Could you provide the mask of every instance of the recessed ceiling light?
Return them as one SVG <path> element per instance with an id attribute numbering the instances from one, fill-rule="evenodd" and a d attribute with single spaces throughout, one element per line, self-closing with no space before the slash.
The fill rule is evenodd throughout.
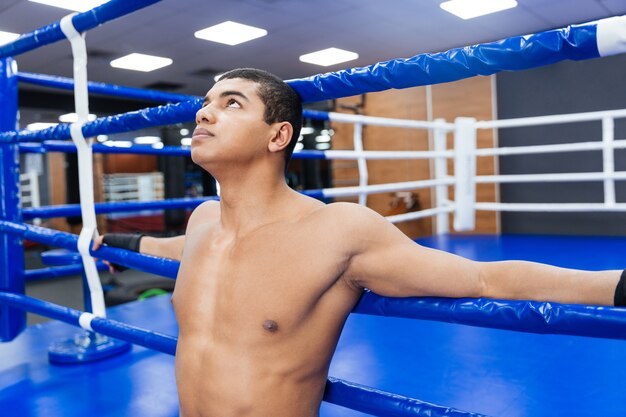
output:
<path id="1" fill-rule="evenodd" d="M 319 51 L 303 55 L 299 57 L 300 61 L 322 66 L 329 66 L 357 59 L 359 56 L 357 53 L 336 48 L 327 48 Z"/>
<path id="2" fill-rule="evenodd" d="M 157 136 L 138 136 L 140 137 L 135 137 L 133 141 L 134 141 L 135 144 L 153 144 L 161 142 L 161 138 Z"/>
<path id="3" fill-rule="evenodd" d="M 51 6 L 79 12 L 84 12 L 92 9 L 100 5 L 108 2 L 110 0 L 29 0 L 32 2 L 43 4 Z"/>
<path id="4" fill-rule="evenodd" d="M 16 39 L 21 35 L 19 34 L 10 32 L 0 31 L 0 45 L 4 45 L 9 43 Z"/>
<path id="5" fill-rule="evenodd" d="M 459 17 L 465 20 L 481 16 L 516 7 L 518 3 L 516 0 L 450 0 L 439 4 L 442 9 Z"/>
<path id="6" fill-rule="evenodd" d="M 32 123 L 27 125 L 26 128 L 27 130 L 34 131 L 45 129 L 56 126 L 59 124 L 57 123 L 53 123 L 35 122 L 37 123 Z"/>
<path id="7" fill-rule="evenodd" d="M 109 63 L 112 67 L 132 70 L 145 72 L 149 72 L 172 64 L 172 59 L 155 56 L 136 53 L 132 53 L 125 56 L 114 60 Z"/>
<path id="8" fill-rule="evenodd" d="M 76 113 L 69 113 L 59 116 L 59 121 L 65 123 L 74 123 L 78 121 L 78 117 Z M 96 120 L 97 116 L 94 114 L 89 113 L 88 117 L 88 121 L 91 121 Z"/>
<path id="9" fill-rule="evenodd" d="M 266 36 L 268 32 L 263 29 L 230 21 L 227 21 L 195 32 L 194 35 L 197 38 L 220 43 L 230 45 L 235 45 L 261 37 Z"/>

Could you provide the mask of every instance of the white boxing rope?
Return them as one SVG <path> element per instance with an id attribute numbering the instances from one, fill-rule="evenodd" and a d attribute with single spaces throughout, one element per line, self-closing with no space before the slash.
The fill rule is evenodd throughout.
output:
<path id="1" fill-rule="evenodd" d="M 357 160 L 361 158 L 368 160 L 398 160 L 419 159 L 450 158 L 454 157 L 454 151 L 450 150 L 451 151 L 364 151 L 360 152 L 349 150 L 331 150 L 327 151 L 324 151 L 324 155 L 327 160 Z"/>
<path id="2" fill-rule="evenodd" d="M 366 159 L 360 156 L 357 160 L 359 175 L 359 187 L 361 188 L 368 185 L 368 177 L 369 179 L 367 164 Z M 355 153 L 363 153 L 363 142 L 362 133 L 363 125 L 359 123 L 354 124 L 353 144 Z M 367 193 L 360 193 L 358 196 L 358 200 L 359 204 L 366 206 L 367 204 Z"/>
<path id="3" fill-rule="evenodd" d="M 76 112 L 78 121 L 71 124 L 70 129 L 72 140 L 77 149 L 78 161 L 79 185 L 82 222 L 83 226 L 78 241 L 78 250 L 81 256 L 89 289 L 93 315 L 101 317 L 106 317 L 105 305 L 102 287 L 95 262 L 90 253 L 91 240 L 98 236 L 93 191 L 93 159 L 92 146 L 93 138 L 86 140 L 82 133 L 82 125 L 88 121 L 89 110 L 88 105 L 87 75 L 87 54 L 84 36 L 77 32 L 72 21 L 73 13 L 61 19 L 60 24 L 61 30 L 70 42 L 74 60 L 73 70 L 74 74 L 74 91 Z"/>
<path id="4" fill-rule="evenodd" d="M 604 185 L 604 200 L 606 205 L 613 205 L 616 203 L 615 188 L 615 179 L 613 176 L 615 172 L 614 161 L 614 119 L 610 117 L 605 117 L 602 121 L 603 139 L 602 137 L 604 147 L 603 150 L 603 173 L 605 174 Z"/>
<path id="5" fill-rule="evenodd" d="M 434 129 L 433 138 L 434 153 L 444 153 L 451 152 L 454 157 L 454 151 L 447 151 L 447 131 L 440 129 Z M 437 185 L 435 188 L 435 207 L 444 207 L 449 203 L 448 198 L 448 188 L 444 185 Z M 447 171 L 447 166 L 448 160 L 442 156 L 440 157 L 436 157 L 434 161 L 434 178 L 445 178 L 448 176 Z M 439 235 L 444 234 L 449 232 L 449 218 L 448 213 L 438 213 L 436 220 L 436 233 Z M 435 122 L 440 124 L 444 124 L 444 119 L 436 119 Z"/>
<path id="6" fill-rule="evenodd" d="M 516 155 L 523 154 L 538 154 L 562 152 L 590 151 L 606 149 L 607 145 L 600 141 L 593 141 L 591 142 L 585 142 L 561 144 L 540 145 L 522 146 L 495 148 L 481 148 L 475 150 L 474 155 L 479 157 L 490 156 Z M 626 149 L 626 140 L 613 140 L 610 148 L 617 149 Z"/>
<path id="7" fill-rule="evenodd" d="M 402 191 L 433 187 L 439 185 L 454 185 L 454 178 L 448 177 L 449 178 L 430 180 L 422 180 L 405 182 L 382 184 L 370 185 L 362 187 L 357 186 L 353 187 L 328 188 L 322 190 L 323 197 L 327 198 L 342 197 L 350 197 L 357 196 L 362 193 L 369 194 Z"/>
<path id="8" fill-rule="evenodd" d="M 491 183 L 502 183 L 547 182 L 566 182 L 589 181 L 622 180 L 626 180 L 626 171 L 611 172 L 613 173 L 595 172 L 573 173 L 538 174 L 504 175 L 476 176 L 473 180 L 478 184 Z"/>
<path id="9" fill-rule="evenodd" d="M 394 223 L 398 223 L 408 221 L 445 214 L 446 215 L 454 211 L 454 205 L 443 207 L 437 207 L 418 211 L 399 214 L 385 217 L 389 222 Z"/>
<path id="10" fill-rule="evenodd" d="M 605 117 L 620 118 L 626 118 L 626 108 L 620 110 L 616 110 L 589 112 L 572 114 L 561 114 L 544 116 L 520 118 L 500 120 L 484 121 L 477 121 L 474 126 L 478 129 L 511 128 L 516 127 L 536 126 L 554 124 L 583 122 L 601 120 Z"/>
<path id="11" fill-rule="evenodd" d="M 615 212 L 626 211 L 626 203 L 618 203 L 610 206 L 602 203 L 488 203 L 475 203 L 475 210 L 486 211 L 528 212 Z"/>
<path id="12" fill-rule="evenodd" d="M 626 16 L 620 16 L 611 18 L 603 19 L 598 21 L 596 27 L 596 39 L 599 55 L 603 57 L 614 55 L 621 53 L 626 52 Z"/>
<path id="13" fill-rule="evenodd" d="M 424 129 L 433 129 L 437 128 L 452 131 L 454 130 L 454 124 L 450 123 L 443 123 L 427 121 L 420 121 L 405 119 L 396 119 L 358 115 L 347 114 L 341 113 L 329 112 L 328 115 L 330 121 L 344 123 L 358 123 L 366 125 L 403 128 Z"/>

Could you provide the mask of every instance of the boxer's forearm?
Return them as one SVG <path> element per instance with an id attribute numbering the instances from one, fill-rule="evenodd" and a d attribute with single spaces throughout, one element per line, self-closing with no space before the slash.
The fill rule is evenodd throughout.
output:
<path id="1" fill-rule="evenodd" d="M 180 261 L 182 257 L 182 252 L 185 240 L 185 235 L 168 238 L 158 238 L 147 236 L 143 237 L 140 242 L 140 251 L 141 253 Z"/>
<path id="2" fill-rule="evenodd" d="M 486 289 L 486 296 L 490 298 L 509 299 L 524 299 L 542 301 L 551 301 L 571 304 L 614 305 L 614 298 L 616 287 L 622 272 L 621 270 L 601 271 L 582 271 L 523 261 L 481 262 L 480 267 Z"/>

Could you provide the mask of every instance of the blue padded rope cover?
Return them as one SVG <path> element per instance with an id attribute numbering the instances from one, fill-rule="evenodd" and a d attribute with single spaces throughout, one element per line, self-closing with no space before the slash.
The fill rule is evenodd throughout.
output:
<path id="1" fill-rule="evenodd" d="M 374 412 L 378 415 L 392 416 L 455 417 L 476 417 L 480 415 L 467 413 L 447 407 L 440 406 L 341 380 L 329 378 L 324 401 L 366 412 Z M 91 327 L 95 332 L 139 345 L 171 355 L 175 355 L 177 338 L 105 318 L 95 317 L 91 322 Z M 83 312 L 73 309 L 19 294 L 0 292 L 0 304 L 3 303 L 79 327 L 79 317 Z"/>
<path id="2" fill-rule="evenodd" d="M 479 417 L 484 415 L 461 411 L 450 407 L 446 407 L 383 391 L 358 384 L 330 377 L 327 382 L 324 400 L 328 402 L 366 413 L 378 416 L 392 417 L 409 416 L 432 417 Z"/>
<path id="3" fill-rule="evenodd" d="M 195 114 L 201 107 L 204 98 L 196 98 L 192 100 L 153 107 L 97 119 L 84 125 L 82 129 L 84 137 L 94 137 L 101 135 L 120 133 L 151 127 L 187 122 L 195 119 Z M 37 142 L 71 139 L 70 132 L 70 124 L 63 123 L 53 127 L 36 131 L 22 130 L 18 132 L 0 132 L 0 142 L 10 141 Z M 305 111 L 303 116 L 319 119 L 328 119 L 328 113 L 311 111 Z"/>
<path id="4" fill-rule="evenodd" d="M 147 145 L 134 145 L 128 148 L 124 148 L 111 146 L 107 146 L 102 144 L 95 144 L 91 146 L 94 153 L 113 154 L 130 154 L 191 157 L 191 151 L 189 147 L 167 146 L 160 148 L 153 148 Z M 22 153 L 35 153 L 44 154 L 50 152 L 77 153 L 76 146 L 71 142 L 67 141 L 51 140 L 40 143 L 19 143 L 19 151 Z"/>
<path id="5" fill-rule="evenodd" d="M 176 209 L 191 209 L 196 207 L 204 202 L 212 200 L 218 200 L 218 197 L 210 196 L 211 197 L 193 198 L 184 198 L 163 200 L 149 201 L 98 203 L 95 204 L 95 208 L 96 214 L 101 214 L 127 212 L 135 212 L 145 210 Z M 70 204 L 66 205 L 48 206 L 25 208 L 22 214 L 24 219 L 65 217 L 80 215 L 80 204 Z"/>
<path id="6" fill-rule="evenodd" d="M 440 321 L 474 326 L 543 334 L 554 334 L 573 335 L 614 339 L 626 339 L 626 308 L 620 308 L 582 305 L 570 305 L 548 302 L 501 300 L 480 298 L 476 299 L 430 298 L 398 298 L 382 297 L 367 290 L 352 312 L 364 314 Z"/>
<path id="7" fill-rule="evenodd" d="M 563 60 L 579 60 L 599 57 L 596 40 L 596 24 L 589 23 L 535 34 L 515 37 L 495 42 L 452 49 L 446 52 L 416 55 L 410 58 L 389 60 L 369 66 L 316 75 L 306 78 L 287 81 L 301 96 L 305 102 L 319 101 L 391 89 L 396 89 L 448 82 L 479 75 L 489 75 L 502 71 L 522 70 L 550 64 Z"/>
<path id="8" fill-rule="evenodd" d="M 79 275 L 84 272 L 84 269 L 82 264 L 59 266 L 25 270 L 23 274 L 26 281 L 31 281 L 46 280 L 65 277 L 75 275 Z M 96 266 L 99 271 L 107 271 L 108 267 L 103 261 L 96 262 Z"/>
<path id="9" fill-rule="evenodd" d="M 218 202 L 219 198 L 215 196 L 198 198 L 186 198 L 150 201 L 140 201 L 97 203 L 95 205 L 96 214 L 119 213 L 124 212 L 128 213 L 146 210 L 179 209 L 192 209 L 206 201 L 214 200 Z M 51 218 L 75 216 L 80 215 L 80 204 L 70 204 L 66 205 L 62 205 L 35 207 L 25 208 L 22 212 L 22 218 L 27 220 L 37 218 Z M 324 198 L 324 192 L 321 188 L 316 190 L 305 190 L 300 193 L 311 197 L 320 199 Z"/>
<path id="10" fill-rule="evenodd" d="M 91 252 L 94 257 L 105 259 L 124 266 L 146 272 L 170 278 L 176 279 L 179 266 L 179 262 L 169 259 L 140 254 L 135 252 L 107 246 L 103 246 L 96 252 Z M 0 221 L 0 232 L 10 233 L 36 242 L 52 246 L 64 248 L 70 250 L 76 250 L 78 242 L 78 236 L 69 233 L 57 231 L 41 227 L 24 224 L 19 224 L 7 221 Z"/>
<path id="11" fill-rule="evenodd" d="M 91 10 L 75 15 L 72 19 L 73 24 L 77 31 L 81 33 L 94 28 L 104 23 L 134 12 L 148 6 L 161 1 L 162 0 L 111 0 Z M 60 27 L 60 21 L 48 25 L 40 28 L 28 33 L 24 34 L 14 41 L 0 47 L 0 58 L 15 56 L 48 44 L 53 43 L 66 38 Z"/>
<path id="12" fill-rule="evenodd" d="M 143 100 L 163 102 L 177 102 L 190 100 L 197 97 L 187 95 L 170 93 L 153 90 L 144 89 L 120 86 L 117 85 L 90 81 L 88 84 L 88 89 L 89 93 Z M 70 78 L 41 74 L 18 72 L 18 81 L 41 86 L 73 91 L 74 89 L 74 80 Z"/>
<path id="13" fill-rule="evenodd" d="M 84 137 L 95 137 L 99 135 L 119 133 L 150 127 L 174 124 L 193 120 L 196 112 L 201 106 L 203 99 L 199 98 L 194 100 L 164 105 L 97 119 L 84 125 L 82 129 Z M 37 131 L 4 132 L 0 134 L 0 141 L 40 142 L 54 139 L 61 140 L 70 139 L 70 124 L 64 123 L 53 127 Z"/>
<path id="14" fill-rule="evenodd" d="M 367 290 L 353 311 L 355 313 L 439 321 L 483 327 L 544 334 L 562 334 L 617 339 L 626 339 L 626 309 L 620 308 L 563 304 L 546 302 L 480 299 L 424 298 L 399 298 L 381 297 Z M 104 246 L 92 255 L 132 268 L 172 278 L 176 277 L 179 266 L 179 262 L 115 248 Z M 79 238 L 75 235 L 35 226 L 4 221 L 0 221 L 0 232 L 9 233 L 44 244 L 75 250 Z"/>
<path id="15" fill-rule="evenodd" d="M 156 332 L 147 330 L 116 321 L 99 317 L 95 317 L 91 322 L 91 326 L 94 331 L 98 333 L 123 340 L 168 354 L 175 355 L 177 339 L 173 337 Z M 4 303 L 14 307 L 23 309 L 27 311 L 64 322 L 75 326 L 79 326 L 79 318 L 82 312 L 77 310 L 19 294 L 0 292 L 0 303 Z"/>
<path id="16" fill-rule="evenodd" d="M 447 82 L 479 75 L 489 75 L 506 70 L 521 70 L 554 63 L 566 59 L 579 60 L 599 57 L 596 41 L 596 24 L 584 24 L 530 35 L 514 37 L 496 42 L 453 49 L 446 52 L 431 54 L 421 54 L 411 58 L 394 60 L 375 64 L 370 66 L 317 75 L 307 78 L 287 81 L 302 97 L 305 102 L 319 101 L 396 88 L 403 88 Z M 202 102 L 201 98 L 100 119 L 83 126 L 84 137 L 94 137 L 101 134 L 119 133 L 151 127 L 188 121 L 193 119 Z M 70 139 L 69 125 L 64 124 L 37 132 L 5 132 L 0 135 L 0 141 L 41 141 L 55 139 Z M 309 117 L 323 117 L 313 112 Z"/>
<path id="17" fill-rule="evenodd" d="M 166 146 L 159 148 L 153 148 L 147 145 L 136 145 L 126 148 L 108 146 L 101 144 L 94 144 L 92 147 L 94 153 L 113 154 L 131 154 L 191 157 L 191 151 L 190 147 Z M 53 152 L 76 153 L 76 147 L 72 142 L 66 141 L 51 140 L 40 143 L 19 143 L 19 151 L 22 153 L 35 153 L 44 154 L 48 152 Z M 293 153 L 292 159 L 318 159 L 323 160 L 327 159 L 325 151 L 304 150 Z"/>

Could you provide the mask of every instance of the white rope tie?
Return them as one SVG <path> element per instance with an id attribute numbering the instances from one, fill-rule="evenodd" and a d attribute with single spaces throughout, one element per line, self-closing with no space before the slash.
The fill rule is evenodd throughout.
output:
<path id="1" fill-rule="evenodd" d="M 87 122 L 89 113 L 88 102 L 87 77 L 87 56 L 84 36 L 77 32 L 72 22 L 73 13 L 61 19 L 60 24 L 61 29 L 70 42 L 74 59 L 73 69 L 74 73 L 74 84 L 75 105 L 78 122 L 71 124 L 70 129 L 72 140 L 77 149 L 78 157 L 78 172 L 82 222 L 83 226 L 78 241 L 78 250 L 81 256 L 89 289 L 93 315 L 106 318 L 105 306 L 102 287 L 95 261 L 90 254 L 91 239 L 98 237 L 93 190 L 93 155 L 92 148 L 93 138 L 86 140 L 82 132 L 82 126 Z"/>

